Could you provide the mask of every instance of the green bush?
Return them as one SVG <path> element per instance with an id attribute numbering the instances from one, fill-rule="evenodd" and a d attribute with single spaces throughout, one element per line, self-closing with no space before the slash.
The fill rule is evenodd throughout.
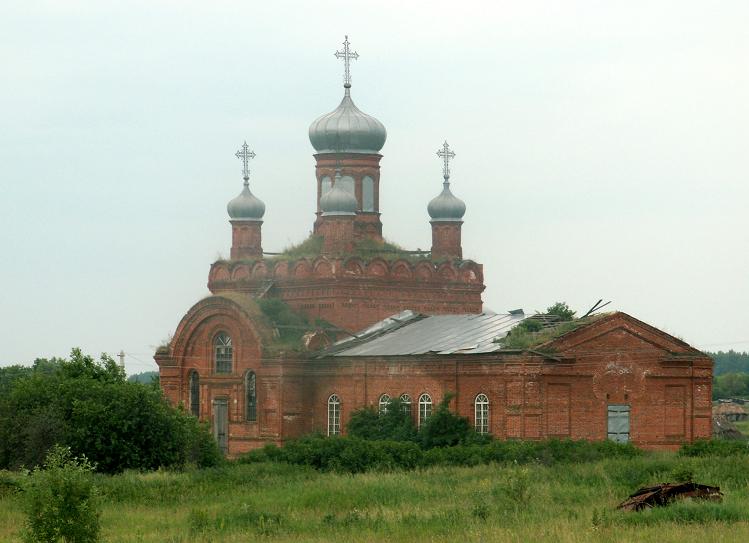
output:
<path id="1" fill-rule="evenodd" d="M 30 474 L 24 486 L 24 507 L 27 518 L 26 531 L 24 537 L 29 543 L 54 543 L 61 540 L 67 543 L 94 543 L 99 541 L 99 524 L 100 510 L 97 498 L 97 493 L 92 474 L 94 467 L 85 457 L 77 458 L 72 456 L 70 449 L 58 446 L 53 448 L 47 456 L 43 466 L 35 468 Z"/>
<path id="2" fill-rule="evenodd" d="M 156 469 L 162 466 L 179 467 L 191 462 L 201 466 L 215 465 L 220 459 L 220 454 L 207 429 L 182 410 L 171 407 L 157 388 L 126 381 L 124 373 L 111 358 L 104 356 L 98 362 L 74 348 L 70 360 L 57 360 L 52 368 L 36 371 L 16 380 L 7 396 L 0 398 L 0 469 L 40 465 L 47 451 L 57 444 L 70 447 L 75 455 L 85 455 L 101 471 L 113 473 L 129 469 Z"/>
<path id="3" fill-rule="evenodd" d="M 491 463 L 532 464 L 546 464 L 591 462 L 607 458 L 632 458 L 643 454 L 640 450 L 629 444 L 620 444 L 609 441 L 601 442 L 562 440 L 534 441 L 494 441 L 483 444 L 464 444 L 446 447 L 435 447 L 425 450 L 415 442 L 375 441 L 343 436 L 327 437 L 313 436 L 290 441 L 284 447 L 268 446 L 249 453 L 237 459 L 239 463 L 276 462 L 308 466 L 317 470 L 353 473 L 372 471 L 411 470 L 419 467 L 442 466 L 471 466 Z"/>
<path id="4" fill-rule="evenodd" d="M 369 440 L 379 440 L 412 441 L 416 439 L 416 429 L 410 413 L 410 405 L 405 404 L 398 398 L 394 398 L 389 402 L 386 410 L 379 412 L 373 408 L 363 408 L 353 412 L 347 427 L 348 436 Z"/>
<path id="5" fill-rule="evenodd" d="M 465 442 L 475 434 L 467 418 L 458 415 L 449 410 L 449 404 L 453 396 L 451 394 L 447 394 L 433 414 L 422 423 L 418 433 L 418 439 L 423 448 L 428 449 L 435 447 L 447 447 L 456 445 Z"/>
<path id="6" fill-rule="evenodd" d="M 680 456 L 695 457 L 712 456 L 723 457 L 749 454 L 749 443 L 744 441 L 722 440 L 696 440 L 695 442 L 682 445 L 679 451 Z"/>

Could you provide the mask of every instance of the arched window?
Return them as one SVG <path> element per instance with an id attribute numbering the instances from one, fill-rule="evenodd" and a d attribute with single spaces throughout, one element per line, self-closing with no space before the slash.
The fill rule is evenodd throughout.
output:
<path id="1" fill-rule="evenodd" d="M 432 400 L 429 394 L 423 393 L 419 398 L 419 409 L 418 426 L 420 427 L 422 423 L 426 421 L 430 417 L 432 413 Z"/>
<path id="2" fill-rule="evenodd" d="M 340 401 L 337 395 L 333 394 L 328 398 L 328 435 L 331 436 L 340 434 Z"/>
<path id="3" fill-rule="evenodd" d="M 384 414 L 387 412 L 391 399 L 390 401 L 390 396 L 386 394 L 382 394 L 379 399 L 379 403 L 378 410 L 379 414 Z"/>
<path id="4" fill-rule="evenodd" d="M 475 399 L 474 403 L 475 411 L 475 429 L 478 434 L 487 434 L 489 430 L 489 402 L 488 397 L 484 394 L 478 394 Z"/>
<path id="5" fill-rule="evenodd" d="M 364 176 L 362 180 L 362 210 L 365 212 L 375 212 L 374 201 L 374 181 L 372 177 L 368 176 Z"/>
<path id="6" fill-rule="evenodd" d="M 189 399 L 190 411 L 195 417 L 199 417 L 200 413 L 200 393 L 199 376 L 196 370 L 190 372 L 189 383 Z"/>
<path id="7" fill-rule="evenodd" d="M 217 335 L 214 340 L 214 355 L 215 373 L 232 373 L 232 368 L 233 354 L 231 337 L 222 332 Z"/>
<path id="8" fill-rule="evenodd" d="M 332 182 L 330 176 L 326 176 L 322 178 L 321 183 L 321 197 L 325 195 L 332 187 Z"/>
<path id="9" fill-rule="evenodd" d="M 412 400 L 409 394 L 405 394 L 400 395 L 401 407 L 404 413 L 410 416 L 411 414 L 411 408 Z"/>
<path id="10" fill-rule="evenodd" d="M 248 371 L 245 376 L 246 416 L 246 421 L 257 421 L 257 406 L 256 383 L 256 374 L 252 371 Z"/>
<path id="11" fill-rule="evenodd" d="M 346 175 L 340 178 L 341 187 L 348 191 L 353 195 L 355 195 L 355 181 L 353 177 Z"/>

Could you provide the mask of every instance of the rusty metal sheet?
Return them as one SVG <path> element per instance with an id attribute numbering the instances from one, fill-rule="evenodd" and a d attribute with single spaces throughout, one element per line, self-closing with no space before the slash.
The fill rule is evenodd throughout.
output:
<path id="1" fill-rule="evenodd" d="M 663 483 L 655 486 L 642 488 L 630 495 L 628 499 L 621 503 L 617 508 L 626 511 L 639 511 L 643 509 L 667 505 L 678 499 L 694 498 L 715 501 L 721 501 L 723 496 L 719 487 L 700 484 L 692 482 L 686 482 L 682 483 Z"/>

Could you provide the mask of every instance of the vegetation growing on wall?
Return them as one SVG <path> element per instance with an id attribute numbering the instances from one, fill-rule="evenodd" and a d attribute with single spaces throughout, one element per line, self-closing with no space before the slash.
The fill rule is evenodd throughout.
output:
<path id="1" fill-rule="evenodd" d="M 592 322 L 608 313 L 601 313 L 583 318 L 574 319 L 575 312 L 564 302 L 558 302 L 548 308 L 546 312 L 542 314 L 538 318 L 530 317 L 522 321 L 509 332 L 505 337 L 498 340 L 505 349 L 529 349 L 553 340 Z M 550 316 L 556 320 L 545 318 Z"/>

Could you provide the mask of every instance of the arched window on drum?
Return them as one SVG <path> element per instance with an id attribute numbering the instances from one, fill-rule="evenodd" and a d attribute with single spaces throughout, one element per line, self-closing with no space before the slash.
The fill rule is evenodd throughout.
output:
<path id="1" fill-rule="evenodd" d="M 367 212 L 375 212 L 374 189 L 374 181 L 372 177 L 368 176 L 364 176 L 362 180 L 362 211 Z"/>

